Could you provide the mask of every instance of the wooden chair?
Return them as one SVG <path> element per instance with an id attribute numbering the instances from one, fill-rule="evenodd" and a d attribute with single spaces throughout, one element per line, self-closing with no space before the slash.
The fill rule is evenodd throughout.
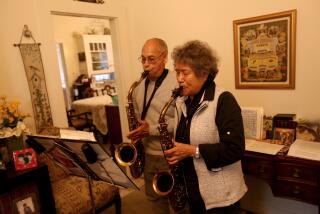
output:
<path id="1" fill-rule="evenodd" d="M 107 85 L 106 84 L 102 90 L 102 94 L 105 95 L 106 94 L 112 97 L 116 92 L 116 88 L 113 86 Z"/>
<path id="2" fill-rule="evenodd" d="M 86 112 L 78 114 L 76 114 L 74 109 L 70 109 L 72 110 L 67 110 L 67 113 L 68 123 L 70 127 L 74 127 L 77 130 L 82 130 L 89 129 L 89 131 L 92 131 L 94 127 L 93 124 L 91 117 L 91 112 Z"/>

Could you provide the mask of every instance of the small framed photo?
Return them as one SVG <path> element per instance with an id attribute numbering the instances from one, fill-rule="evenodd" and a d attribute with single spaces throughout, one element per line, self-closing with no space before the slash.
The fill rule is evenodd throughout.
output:
<path id="1" fill-rule="evenodd" d="M 28 149 L 18 150 L 13 152 L 13 155 L 15 167 L 16 171 L 28 169 L 37 167 L 38 165 L 35 151 L 31 148 L 26 148 Z"/>
<path id="2" fill-rule="evenodd" d="M 0 160 L 0 173 L 1 171 L 2 170 L 6 170 L 6 166 L 3 160 L 1 158 Z M 1 213 L 0 212 L 0 214 L 1 214 Z"/>
<path id="3" fill-rule="evenodd" d="M 23 197 L 18 198 L 13 201 L 14 211 L 13 213 L 16 214 L 33 214 L 40 213 L 40 210 L 37 201 L 36 194 L 34 193 L 32 193 Z"/>
<path id="4" fill-rule="evenodd" d="M 273 123 L 272 116 L 264 116 L 263 119 L 263 139 L 272 139 L 272 135 Z"/>
<path id="5" fill-rule="evenodd" d="M 280 141 L 282 145 L 290 146 L 294 141 L 295 139 L 295 129 L 283 128 L 275 127 L 274 132 L 274 140 L 278 140 Z"/>

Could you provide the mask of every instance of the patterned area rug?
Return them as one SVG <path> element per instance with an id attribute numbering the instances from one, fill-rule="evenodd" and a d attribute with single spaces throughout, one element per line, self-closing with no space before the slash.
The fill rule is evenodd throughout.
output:
<path id="1" fill-rule="evenodd" d="M 122 214 L 148 214 L 153 213 L 152 210 L 150 202 L 146 199 L 144 191 L 144 187 L 140 187 L 140 191 L 133 191 L 122 198 Z M 100 213 L 103 214 L 114 214 L 115 212 L 114 206 L 112 206 Z"/>
<path id="2" fill-rule="evenodd" d="M 132 192 L 128 194 L 123 194 L 125 195 L 122 199 L 122 214 L 151 214 L 153 213 L 150 202 L 146 199 L 144 191 L 144 186 L 142 186 L 139 191 L 132 191 Z M 112 206 L 100 213 L 101 214 L 114 214 L 115 212 L 114 206 Z M 240 214 L 256 214 L 253 212 L 251 212 L 247 210 L 242 210 Z"/>

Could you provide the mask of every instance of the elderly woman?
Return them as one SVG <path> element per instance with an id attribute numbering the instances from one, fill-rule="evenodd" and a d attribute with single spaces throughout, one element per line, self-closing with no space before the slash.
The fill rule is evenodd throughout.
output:
<path id="1" fill-rule="evenodd" d="M 182 161 L 188 198 L 188 202 L 191 213 L 240 213 L 240 200 L 246 192 L 247 188 L 245 184 L 241 167 L 241 161 L 244 151 L 244 134 L 241 110 L 236 100 L 232 94 L 216 86 L 214 80 L 218 70 L 217 65 L 218 61 L 212 50 L 206 43 L 199 41 L 190 41 L 180 47 L 176 47 L 172 55 L 178 83 L 183 87 L 181 95 L 176 102 L 178 113 L 177 117 L 179 120 L 177 124 L 174 143 L 175 147 L 164 152 L 169 164 L 172 165 Z"/>

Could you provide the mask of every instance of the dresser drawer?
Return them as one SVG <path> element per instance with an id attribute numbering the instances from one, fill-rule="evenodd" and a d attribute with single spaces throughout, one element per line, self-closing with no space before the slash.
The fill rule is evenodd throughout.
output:
<path id="1" fill-rule="evenodd" d="M 276 163 L 275 167 L 276 169 L 276 173 L 277 177 L 284 177 L 289 178 L 300 179 L 304 181 L 309 182 L 316 184 L 318 183 L 319 177 L 319 173 L 317 168 L 315 167 L 311 167 L 304 165 L 303 166 L 298 164 L 288 163 Z"/>
<path id="2" fill-rule="evenodd" d="M 276 180 L 273 184 L 273 185 L 272 189 L 275 196 L 286 197 L 299 200 L 310 203 L 317 204 L 319 203 L 320 199 L 319 191 L 319 187 L 317 185 L 313 185 L 302 183 L 292 181 L 284 180 Z"/>
<path id="3" fill-rule="evenodd" d="M 249 158 L 245 158 L 242 160 L 243 172 L 248 175 L 252 175 L 263 179 L 270 180 L 272 179 L 272 162 L 269 161 L 259 160 Z"/>

